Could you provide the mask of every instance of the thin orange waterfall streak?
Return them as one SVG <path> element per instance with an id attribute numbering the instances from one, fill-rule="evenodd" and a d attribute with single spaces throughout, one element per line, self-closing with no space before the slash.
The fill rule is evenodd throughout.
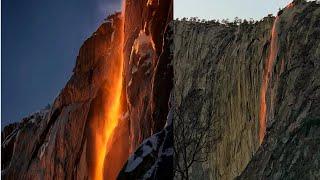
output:
<path id="1" fill-rule="evenodd" d="M 262 82 L 260 96 L 260 103 L 259 122 L 259 140 L 260 144 L 262 144 L 266 131 L 267 112 L 266 95 L 270 77 L 271 72 L 273 65 L 278 53 L 278 36 L 277 32 L 276 27 L 279 17 L 277 16 L 273 24 L 272 30 L 271 33 L 271 45 L 270 49 L 269 56 L 266 61 L 266 63 L 264 69 Z"/>
<path id="2" fill-rule="evenodd" d="M 109 74 L 109 80 L 112 87 L 107 87 L 111 90 L 112 94 L 108 95 L 108 99 L 105 101 L 108 101 L 108 106 L 104 107 L 105 108 L 104 127 L 102 127 L 102 134 L 97 134 L 95 146 L 95 151 L 96 155 L 95 164 L 93 175 L 93 180 L 103 180 L 107 178 L 104 175 L 105 158 L 108 154 L 111 148 L 112 139 L 115 132 L 114 132 L 119 122 L 121 113 L 121 96 L 123 81 L 123 76 L 122 78 L 123 70 L 123 61 L 124 27 L 124 14 L 122 11 L 122 17 L 120 30 L 121 34 L 120 37 L 120 46 L 119 51 L 120 57 L 116 57 L 116 58 L 112 60 L 120 61 L 115 63 L 114 62 L 114 66 L 109 68 L 116 68 L 112 70 L 113 74 Z"/>

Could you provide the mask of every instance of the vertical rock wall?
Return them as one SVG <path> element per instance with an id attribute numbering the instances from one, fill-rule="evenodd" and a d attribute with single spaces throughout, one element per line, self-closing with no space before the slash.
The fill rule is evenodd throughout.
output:
<path id="1" fill-rule="evenodd" d="M 108 67 L 111 62 L 113 56 L 117 56 L 117 52 L 112 49 L 118 49 L 119 44 L 114 42 L 113 36 L 118 36 L 117 25 L 120 19 L 118 14 L 109 17 L 107 22 L 101 25 L 94 34 L 90 38 L 86 40 L 79 52 L 73 74 L 65 87 L 56 99 L 50 109 L 36 113 L 24 119 L 11 134 L 10 137 L 2 142 L 2 148 L 7 141 L 13 141 L 12 156 L 5 164 L 8 166 L 2 166 L 2 178 L 7 179 L 88 179 L 90 170 L 88 166 L 92 153 L 89 139 L 90 135 L 89 123 L 90 125 L 90 112 L 95 103 L 93 103 L 97 97 L 101 96 L 101 88 L 104 83 L 107 83 Z"/>
<path id="2" fill-rule="evenodd" d="M 264 142 L 245 170 L 241 175 L 239 179 L 320 179 L 320 167 L 319 165 L 320 155 L 319 151 L 320 145 L 320 77 L 320 5 L 315 2 L 307 3 L 296 3 L 286 9 L 280 13 L 277 31 L 279 38 L 278 44 L 279 50 L 276 60 L 274 64 L 270 82 L 268 99 L 270 110 L 267 115 L 268 120 L 267 133 Z"/>
<path id="3" fill-rule="evenodd" d="M 130 139 L 131 147 L 130 151 L 133 152 L 144 139 L 159 131 L 164 127 L 166 120 L 166 116 L 168 112 L 168 103 L 169 95 L 173 85 L 172 80 L 173 75 L 171 65 L 170 67 L 171 58 L 162 53 L 163 49 L 163 43 L 164 33 L 168 23 L 172 20 L 173 14 L 172 10 L 174 1 L 170 0 L 159 1 L 155 0 L 127 0 L 125 8 L 126 15 L 125 18 L 125 47 L 124 51 L 125 73 L 125 88 L 130 125 Z M 161 54 L 163 59 L 159 61 Z"/>
<path id="4" fill-rule="evenodd" d="M 107 88 L 110 84 L 109 77 L 113 72 L 114 57 L 119 57 L 122 47 L 118 41 L 120 33 L 119 24 L 122 19 L 119 12 L 108 17 L 107 22 L 101 25 L 91 37 L 85 41 L 79 52 L 73 74 L 65 87 L 60 93 L 49 110 L 31 115 L 18 124 L 5 128 L 4 136 L 1 147 L 3 160 L 2 165 L 2 178 L 7 179 L 87 179 L 91 177 L 95 162 L 94 145 L 94 134 L 98 129 L 93 128 L 93 124 L 102 123 L 106 112 L 104 108 L 106 103 L 105 98 L 110 97 L 110 93 Z M 114 177 L 118 175 L 108 169 L 115 168 L 120 170 L 130 154 L 134 152 L 143 140 L 163 129 L 167 120 L 169 95 L 172 88 L 172 79 L 173 73 L 170 64 L 172 57 L 171 53 L 163 52 L 163 44 L 164 32 L 168 23 L 172 20 L 172 0 L 162 1 L 141 0 L 137 1 L 127 0 L 125 4 L 125 26 L 124 71 L 124 80 L 122 96 L 122 114 L 111 143 L 113 147 L 105 158 L 106 162 L 104 168 L 105 176 Z M 170 134 L 168 141 L 172 143 Z"/>
<path id="5" fill-rule="evenodd" d="M 175 22 L 174 37 L 174 89 L 175 105 L 179 110 L 180 116 L 186 120 L 200 121 L 204 122 L 209 119 L 213 124 L 212 130 L 214 143 L 210 149 L 208 162 L 200 163 L 194 163 L 191 168 L 191 178 L 198 179 L 232 179 L 241 173 L 259 146 L 258 129 L 259 124 L 260 90 L 263 69 L 265 60 L 268 54 L 270 39 L 270 31 L 273 20 L 271 17 L 266 19 L 253 25 L 245 24 L 233 27 L 216 23 L 203 23 L 184 21 L 179 21 Z M 180 125 L 175 123 L 175 127 Z"/>
<path id="6" fill-rule="evenodd" d="M 162 130 L 144 140 L 136 150 L 129 158 L 127 162 L 119 174 L 118 178 L 119 180 L 136 179 L 173 179 L 173 158 L 174 154 L 173 149 L 173 103 L 173 98 L 172 93 L 169 98 L 169 102 L 167 102 L 165 107 L 168 107 L 169 111 L 166 118 L 166 123 Z M 167 65 L 172 61 L 173 53 L 173 27 L 170 23 L 167 28 L 164 37 L 164 42 L 163 51 L 161 55 L 160 55 L 158 67 L 154 78 L 162 81 L 154 80 L 160 84 L 155 85 L 162 90 L 161 88 L 168 88 L 167 84 L 163 85 L 163 83 L 171 82 L 172 76 L 168 73 L 167 69 L 172 70 L 172 66 Z M 160 97 L 165 94 L 160 94 L 159 96 L 155 96 L 155 102 L 160 102 L 156 97 Z M 158 92 L 160 93 L 166 93 L 167 90 L 163 91 Z"/>
<path id="7" fill-rule="evenodd" d="M 268 17 L 254 24 L 243 23 L 239 25 L 229 24 L 225 25 L 213 22 L 206 22 L 202 23 L 182 20 L 175 22 L 174 49 L 174 97 L 178 113 L 186 122 L 199 121 L 204 122 L 209 119 L 212 123 L 213 143 L 209 155 L 209 159 L 203 163 L 195 163 L 191 166 L 190 173 L 192 179 L 233 179 L 242 173 L 239 179 L 294 179 L 319 179 L 319 113 L 319 45 L 320 29 L 319 4 L 315 2 L 308 2 L 296 1 L 279 12 L 274 28 L 274 45 L 271 46 L 271 33 L 275 18 Z M 264 68 L 270 55 L 275 56 L 270 66 L 266 91 L 266 113 L 267 129 L 265 138 L 261 147 L 259 149 L 259 125 L 260 95 Z M 179 123 L 173 126 L 178 127 Z"/>

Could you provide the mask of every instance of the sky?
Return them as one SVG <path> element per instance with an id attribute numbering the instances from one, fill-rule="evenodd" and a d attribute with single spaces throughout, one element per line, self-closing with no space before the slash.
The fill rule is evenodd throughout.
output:
<path id="1" fill-rule="evenodd" d="M 45 107 L 48 103 L 52 103 L 55 98 L 71 76 L 78 52 L 82 44 L 98 27 L 103 21 L 106 15 L 120 9 L 121 0 L 57 0 L 53 1 L 35 0 L 2 0 L 1 11 L 1 121 L 2 127 L 12 122 L 19 121 L 24 117 Z"/>
<path id="2" fill-rule="evenodd" d="M 214 19 L 227 19 L 232 20 L 236 17 L 243 19 L 248 19 L 252 18 L 255 20 L 259 20 L 268 15 L 269 14 L 275 14 L 281 6 L 282 9 L 293 0 L 174 0 L 174 18 L 193 17 L 197 17 L 200 19 L 209 19 L 207 20 Z"/>

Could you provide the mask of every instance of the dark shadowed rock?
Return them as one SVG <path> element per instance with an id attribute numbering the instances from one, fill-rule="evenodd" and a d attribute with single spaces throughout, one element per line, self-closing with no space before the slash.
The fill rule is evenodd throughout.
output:
<path id="1" fill-rule="evenodd" d="M 172 125 L 173 117 L 173 113 L 174 112 L 170 111 L 167 118 L 167 123 L 165 128 L 158 133 L 153 135 L 142 142 L 142 143 L 134 153 L 134 154 L 130 156 L 127 162 L 124 167 L 119 174 L 118 178 L 119 180 L 136 179 L 173 179 L 173 132 L 173 123 Z"/>
<path id="2" fill-rule="evenodd" d="M 167 54 L 163 53 L 163 43 L 164 33 L 168 23 L 173 19 L 173 0 L 160 1 L 154 0 L 127 0 L 125 9 L 126 13 L 125 22 L 125 39 L 126 39 L 124 51 L 125 71 L 125 88 L 130 122 L 131 146 L 130 151 L 133 152 L 144 139 L 162 130 L 165 124 L 168 111 L 167 105 L 170 92 L 172 88 L 172 84 L 171 80 L 173 75 L 169 66 L 171 59 Z"/>
<path id="3" fill-rule="evenodd" d="M 172 68 L 171 63 L 173 55 L 173 33 L 172 24 L 168 24 L 164 38 L 163 51 L 159 58 L 159 62 L 155 71 L 154 82 L 153 86 L 155 87 L 153 92 L 155 96 L 153 96 L 153 102 L 156 103 L 153 107 L 154 119 L 159 119 L 166 118 L 166 123 L 165 127 L 160 127 L 161 123 L 152 122 L 156 124 L 153 127 L 159 126 L 157 128 L 162 130 L 143 141 L 141 145 L 137 149 L 129 159 L 119 174 L 118 179 L 124 180 L 127 179 L 173 179 L 173 126 L 172 122 L 173 118 L 172 110 L 168 113 L 169 105 L 168 105 L 170 94 L 169 94 L 172 87 Z M 171 102 L 173 99 L 171 96 Z"/>

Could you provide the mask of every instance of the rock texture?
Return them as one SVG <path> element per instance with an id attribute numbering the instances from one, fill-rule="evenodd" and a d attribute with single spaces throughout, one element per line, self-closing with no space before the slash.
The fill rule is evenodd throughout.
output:
<path id="1" fill-rule="evenodd" d="M 125 47 L 124 51 L 125 71 L 126 72 L 124 81 L 127 100 L 130 123 L 130 140 L 131 146 L 130 151 L 133 152 L 144 139 L 160 131 L 164 127 L 166 120 L 166 116 L 168 112 L 168 103 L 169 95 L 173 85 L 172 81 L 173 73 L 172 67 L 170 64 L 172 58 L 163 52 L 163 43 L 164 33 L 168 23 L 172 20 L 173 14 L 173 0 L 167 0 L 161 1 L 153 0 L 127 0 L 125 9 L 126 13 L 125 20 Z"/>
<path id="2" fill-rule="evenodd" d="M 125 58 L 124 67 L 124 83 L 121 100 L 123 112 L 119 118 L 119 123 L 115 130 L 116 134 L 112 138 L 112 147 L 105 158 L 104 176 L 113 179 L 118 175 L 109 169 L 121 169 L 130 154 L 135 151 L 143 140 L 158 132 L 162 139 L 159 143 L 161 144 L 169 142 L 168 146 L 172 145 L 172 130 L 167 130 L 170 126 L 166 126 L 166 130 L 163 130 L 167 121 L 169 95 L 172 88 L 172 80 L 173 72 L 170 63 L 172 59 L 172 53 L 168 53 L 163 46 L 163 39 L 166 26 L 172 18 L 172 0 L 164 2 L 145 0 L 135 1 L 127 0 L 125 4 L 125 18 L 119 13 L 109 16 L 106 21 L 84 43 L 79 52 L 73 74 L 50 108 L 25 118 L 22 122 L 5 127 L 2 133 L 2 167 L 1 175 L 3 179 L 91 179 L 95 160 L 94 147 L 95 132 L 100 130 L 94 125 L 101 124 L 106 112 L 104 108 L 111 93 L 108 88 L 111 83 L 109 79 L 113 72 L 112 67 L 117 63 L 115 57 L 119 57 L 122 52 Z M 119 40 L 124 33 L 125 37 L 125 49 Z M 126 21 L 125 26 L 125 32 L 119 30 L 122 21 Z M 155 167 L 151 164 L 145 164 L 145 169 Z M 162 145 L 153 148 L 160 153 Z M 139 176 L 140 172 L 136 172 L 134 176 Z M 168 158 L 172 161 L 172 154 Z M 173 175 L 169 171 L 168 176 Z M 159 154 L 159 158 L 163 157 Z"/>
<path id="3" fill-rule="evenodd" d="M 269 89 L 270 94 L 268 98 L 270 105 L 268 106 L 273 106 L 273 111 L 268 112 L 268 124 L 267 133 L 263 143 L 239 179 L 320 179 L 320 145 L 320 83 L 319 79 L 320 57 L 320 5 L 315 2 L 307 3 L 296 3 L 291 7 L 286 9 L 279 14 L 279 22 L 277 26 L 277 32 L 279 35 L 279 52 L 273 68 L 272 80 Z"/>
<path id="4" fill-rule="evenodd" d="M 93 104 L 94 99 L 100 95 L 99 90 L 104 82 L 105 84 L 107 80 L 109 62 L 112 63 L 110 57 L 115 56 L 117 52 L 112 50 L 119 48 L 119 44 L 113 43 L 113 35 L 117 36 L 116 27 L 120 19 L 119 13 L 108 18 L 108 22 L 102 24 L 94 34 L 88 39 L 80 49 L 73 75 L 54 102 L 51 108 L 43 112 L 34 114 L 20 122 L 2 144 L 2 148 L 6 148 L 6 142 L 10 140 L 14 145 L 10 148 L 12 156 L 2 163 L 7 165 L 2 167 L 2 178 L 7 179 L 87 179 L 89 176 L 89 169 L 87 160 L 91 157 L 89 137 L 90 109 Z"/>
<path id="5" fill-rule="evenodd" d="M 118 179 L 173 179 L 173 109 L 173 96 L 170 96 L 167 106 L 170 110 L 166 118 L 166 123 L 164 128 L 159 132 L 146 139 L 142 143 L 131 156 L 119 174 Z M 157 96 L 153 97 L 155 101 L 153 102 L 159 102 L 164 101 L 156 98 L 166 96 L 168 89 L 168 84 L 172 82 L 171 76 L 172 74 L 172 67 L 170 64 L 172 60 L 173 54 L 173 26 L 168 24 L 164 38 L 163 51 L 159 58 L 159 62 L 156 71 L 155 78 L 154 76 L 155 82 L 160 82 L 157 86 L 157 92 L 162 93 Z M 158 114 L 163 110 L 158 110 Z"/>
<path id="6" fill-rule="evenodd" d="M 319 66 L 320 8 L 316 2 L 307 2 L 296 1 L 280 11 L 276 25 L 277 41 L 277 54 L 272 68 L 266 96 L 267 103 L 267 134 L 261 147 L 259 149 L 259 125 L 260 91 L 264 68 L 271 48 L 271 30 L 275 19 L 270 16 L 253 24 L 245 22 L 237 25 L 231 23 L 223 24 L 214 22 L 176 21 L 174 32 L 174 93 L 176 110 L 180 117 L 184 118 L 186 123 L 194 121 L 206 122 L 209 118 L 212 122 L 213 144 L 208 155 L 208 160 L 200 163 L 193 163 L 189 170 L 191 179 L 233 179 L 242 173 L 239 179 L 296 179 L 319 179 L 319 121 Z M 175 129 L 179 129 L 179 124 L 174 124 Z M 181 178 L 177 171 L 175 178 Z"/>
<path id="7" fill-rule="evenodd" d="M 208 162 L 200 163 L 195 163 L 191 166 L 190 179 L 232 179 L 241 173 L 259 146 L 258 137 L 259 93 L 264 61 L 267 57 L 270 37 L 270 31 L 273 20 L 271 17 L 255 24 L 245 24 L 238 26 L 230 26 L 212 22 L 203 23 L 188 21 L 179 21 L 175 22 L 174 37 L 174 87 L 175 105 L 179 111 L 181 117 L 186 120 L 190 119 L 204 122 L 209 119 L 212 123 L 213 138 L 215 142 L 210 149 Z M 177 123 L 174 127 L 179 126 Z"/>
<path id="8" fill-rule="evenodd" d="M 143 141 L 143 142 L 135 152 L 129 159 L 122 170 L 119 174 L 118 178 L 119 180 L 136 179 L 173 179 L 173 133 L 173 123 L 172 125 L 173 117 L 173 113 L 169 111 L 166 127 L 158 133 L 155 134 Z"/>

